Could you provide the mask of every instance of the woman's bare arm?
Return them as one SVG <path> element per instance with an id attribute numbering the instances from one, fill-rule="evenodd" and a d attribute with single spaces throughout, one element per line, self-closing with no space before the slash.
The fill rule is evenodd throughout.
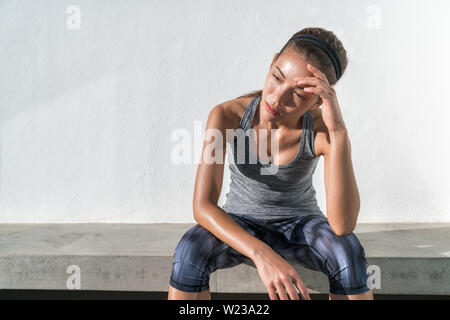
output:
<path id="1" fill-rule="evenodd" d="M 275 252 L 264 242 L 253 236 L 238 224 L 221 208 L 217 205 L 222 187 L 224 166 L 226 151 L 226 129 L 234 129 L 223 105 L 213 107 L 209 115 L 206 127 L 206 131 L 201 160 L 197 170 L 193 202 L 194 218 L 200 225 L 237 251 L 251 259 L 256 265 L 259 275 L 267 289 L 271 299 L 277 299 L 277 292 L 280 299 L 287 300 L 289 295 L 290 299 L 294 300 L 300 299 L 295 288 L 299 291 L 304 299 L 310 300 L 307 289 L 297 272 L 289 263 Z M 212 137 L 220 132 L 222 139 L 217 140 Z M 223 152 L 215 157 L 215 150 Z M 211 161 L 213 157 L 217 161 Z"/>
<path id="2" fill-rule="evenodd" d="M 360 207 L 360 197 L 352 163 L 350 141 L 348 136 L 348 132 L 346 130 L 338 132 L 330 132 L 330 139 L 331 143 L 328 147 L 328 153 L 324 153 L 324 162 L 327 216 L 330 225 L 336 235 L 340 236 L 352 233 L 356 226 Z"/>
<path id="3" fill-rule="evenodd" d="M 259 251 L 262 251 L 268 247 L 265 243 L 250 234 L 238 224 L 221 208 L 217 205 L 220 195 L 222 187 L 224 166 L 226 151 L 226 129 L 232 129 L 231 122 L 224 105 L 217 105 L 211 110 L 207 121 L 205 137 L 201 159 L 197 169 L 193 201 L 193 207 L 194 217 L 197 223 L 212 233 L 218 238 L 229 245 L 242 254 L 253 260 Z M 213 137 L 214 131 L 218 132 L 218 129 L 222 136 L 222 141 L 217 141 Z M 216 162 L 212 161 L 216 154 L 210 150 L 222 150 L 222 157 L 216 157 Z"/>

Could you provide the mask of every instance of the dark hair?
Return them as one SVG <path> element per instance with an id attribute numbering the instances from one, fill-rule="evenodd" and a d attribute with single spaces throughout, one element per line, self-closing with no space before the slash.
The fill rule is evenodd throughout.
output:
<path id="1" fill-rule="evenodd" d="M 277 60 L 285 50 L 292 50 L 304 56 L 306 60 L 317 66 L 325 74 L 331 86 L 338 82 L 337 81 L 334 65 L 326 53 L 316 46 L 304 41 L 300 39 L 296 39 L 289 42 L 279 53 L 276 59 Z M 311 34 L 320 37 L 330 45 L 334 49 L 337 54 L 342 67 L 342 73 L 341 78 L 344 73 L 348 64 L 348 59 L 346 51 L 342 43 L 332 31 L 324 30 L 326 29 L 315 27 L 317 28 L 305 28 L 294 34 L 291 38 L 300 34 Z M 262 95 L 262 90 L 255 90 L 240 96 L 237 98 L 250 97 L 257 97 Z"/>

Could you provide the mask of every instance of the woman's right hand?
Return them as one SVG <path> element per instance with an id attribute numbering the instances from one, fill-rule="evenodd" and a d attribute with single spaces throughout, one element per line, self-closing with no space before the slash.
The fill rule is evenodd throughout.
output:
<path id="1" fill-rule="evenodd" d="M 293 267 L 283 258 L 269 247 L 264 249 L 264 252 L 260 252 L 253 260 L 258 271 L 260 277 L 268 291 L 271 300 L 277 300 L 277 293 L 281 300 L 299 300 L 299 296 L 295 288 L 300 292 L 303 300 L 311 300 L 307 289 L 299 275 Z"/>

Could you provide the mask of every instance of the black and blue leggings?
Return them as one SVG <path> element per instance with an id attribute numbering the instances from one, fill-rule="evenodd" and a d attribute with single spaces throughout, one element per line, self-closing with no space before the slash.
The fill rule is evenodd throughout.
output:
<path id="1" fill-rule="evenodd" d="M 337 236 L 332 230 L 326 217 L 318 214 L 306 215 L 290 218 L 265 220 L 251 216 L 232 213 L 228 213 L 241 227 L 254 236 L 268 244 L 272 249 L 285 259 L 296 261 L 306 268 L 323 272 L 329 278 L 330 293 L 346 295 L 358 294 L 368 291 L 367 281 L 368 277 L 366 256 L 364 250 L 356 236 L 352 233 L 347 235 Z M 250 259 L 216 237 L 210 232 L 197 224 L 185 233 L 178 244 L 175 251 L 172 272 L 170 278 L 170 285 L 176 289 L 187 292 L 199 292 L 209 289 L 209 279 L 211 274 L 218 269 L 229 268 L 244 263 L 255 266 Z"/>

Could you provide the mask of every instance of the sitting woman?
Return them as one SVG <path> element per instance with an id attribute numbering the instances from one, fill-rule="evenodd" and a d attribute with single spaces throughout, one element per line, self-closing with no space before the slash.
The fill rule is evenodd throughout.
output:
<path id="1" fill-rule="evenodd" d="M 367 263 L 364 250 L 354 233 L 360 206 L 359 192 L 353 170 L 348 132 L 333 88 L 347 67 L 348 61 L 345 49 L 334 33 L 320 28 L 306 28 L 293 35 L 272 61 L 263 89 L 217 105 L 210 111 L 206 127 L 206 132 L 221 132 L 224 138 L 228 131 L 236 132 L 229 141 L 233 149 L 233 161 L 230 165 L 231 182 L 225 205 L 221 208 L 217 204 L 221 192 L 227 139 L 205 139 L 200 163 L 197 170 L 193 204 L 194 219 L 199 223 L 185 233 L 176 247 L 168 294 L 168 299 L 210 299 L 209 278 L 214 271 L 244 263 L 256 267 L 271 299 L 310 299 L 307 289 L 296 270 L 287 260 L 294 261 L 309 269 L 323 272 L 329 279 L 330 299 L 373 299 L 373 295 L 367 284 Z M 326 217 L 321 211 L 316 200 L 312 177 L 320 156 L 324 156 L 324 169 L 326 200 Z M 219 151 L 221 161 L 206 161 L 211 150 Z M 266 153 L 260 151 L 262 145 L 269 146 Z M 279 147 L 272 150 L 273 141 Z M 241 141 L 244 148 L 237 147 Z"/>

